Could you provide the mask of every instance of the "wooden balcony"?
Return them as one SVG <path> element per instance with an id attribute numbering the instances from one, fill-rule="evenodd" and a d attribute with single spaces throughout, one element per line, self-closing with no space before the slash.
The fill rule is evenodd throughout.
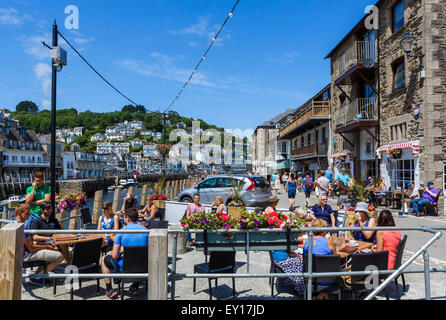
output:
<path id="1" fill-rule="evenodd" d="M 343 55 L 337 58 L 337 60 L 333 62 L 333 76 L 335 85 L 348 85 L 360 80 L 361 76 L 356 70 L 361 70 L 362 76 L 368 79 L 372 77 L 372 74 L 377 66 L 377 55 L 375 42 L 369 41 L 357 41 L 351 48 L 347 49 Z"/>
<path id="2" fill-rule="evenodd" d="M 292 149 L 291 156 L 293 158 L 299 158 L 315 156 L 319 155 L 322 156 L 326 156 L 327 150 L 328 152 L 328 141 L 326 138 L 322 143 L 314 144 L 307 146 L 295 149 Z"/>
<path id="3" fill-rule="evenodd" d="M 285 127 L 281 128 L 279 134 L 279 138 L 282 138 L 301 126 L 306 123 L 313 119 L 329 119 L 331 111 L 331 106 L 329 101 L 313 101 L 310 105 L 299 108 L 293 115 L 291 120 Z"/>
<path id="4" fill-rule="evenodd" d="M 378 122 L 377 110 L 376 103 L 376 98 L 360 98 L 355 100 L 351 103 L 337 111 L 335 115 L 335 121 L 336 133 L 344 133 L 355 132 L 361 129 L 361 127 L 370 127 L 377 126 Z"/>

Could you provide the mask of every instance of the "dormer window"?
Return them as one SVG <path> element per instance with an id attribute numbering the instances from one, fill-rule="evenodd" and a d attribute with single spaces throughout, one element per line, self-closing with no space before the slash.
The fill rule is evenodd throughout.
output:
<path id="1" fill-rule="evenodd" d="M 34 144 L 30 142 L 29 145 L 29 149 L 32 150 L 34 149 Z"/>
<path id="2" fill-rule="evenodd" d="M 9 140 L 3 140 L 3 147 L 8 148 L 9 148 Z"/>
<path id="3" fill-rule="evenodd" d="M 26 148 L 26 143 L 25 142 L 21 142 L 20 145 L 21 148 L 24 149 Z"/>

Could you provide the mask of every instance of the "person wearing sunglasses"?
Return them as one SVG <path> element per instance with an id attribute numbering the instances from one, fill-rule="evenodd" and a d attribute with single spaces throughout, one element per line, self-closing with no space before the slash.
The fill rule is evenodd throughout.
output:
<path id="1" fill-rule="evenodd" d="M 139 216 L 140 218 L 144 218 L 147 221 L 153 220 L 153 219 L 157 218 L 158 208 L 154 203 L 154 200 L 153 195 L 149 195 L 148 197 L 147 195 L 147 203 L 145 207 L 143 209 L 139 210 L 138 209 Z"/>
<path id="2" fill-rule="evenodd" d="M 99 219 L 98 228 L 98 230 L 118 230 L 119 228 L 119 215 L 115 215 L 112 210 L 112 202 L 108 201 L 103 203 L 102 208 L 102 214 Z M 110 237 L 110 235 L 104 235 L 104 239 L 103 242 L 102 247 L 107 247 L 105 246 L 113 245 L 113 241 Z"/>

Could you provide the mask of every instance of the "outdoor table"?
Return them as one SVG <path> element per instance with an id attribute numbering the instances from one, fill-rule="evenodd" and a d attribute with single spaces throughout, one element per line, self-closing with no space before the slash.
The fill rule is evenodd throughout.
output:
<path id="1" fill-rule="evenodd" d="M 79 235 L 79 234 L 74 233 L 72 234 L 54 234 L 53 237 L 54 243 L 57 245 L 66 245 L 93 240 L 101 238 L 103 238 L 104 234 L 84 234 L 80 236 Z M 110 239 L 114 240 L 114 235 L 110 235 Z"/>
<path id="2" fill-rule="evenodd" d="M 336 252 L 340 255 L 341 259 L 344 259 L 355 253 L 357 253 L 365 249 L 369 249 L 372 248 L 373 244 L 374 243 L 360 241 L 356 241 L 358 244 L 357 250 L 349 252 L 340 251 L 347 246 L 347 243 L 345 244 L 340 248 L 336 248 Z M 298 246 L 299 248 L 303 249 L 304 247 L 304 243 L 299 243 Z"/>
<path id="3" fill-rule="evenodd" d="M 401 191 L 394 191 L 393 194 L 394 199 L 398 199 L 396 198 L 401 197 L 401 210 L 403 213 L 404 207 L 404 198 L 405 192 Z"/>

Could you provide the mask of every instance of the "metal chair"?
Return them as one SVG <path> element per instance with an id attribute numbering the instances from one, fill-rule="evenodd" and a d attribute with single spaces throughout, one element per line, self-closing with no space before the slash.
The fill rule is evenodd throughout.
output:
<path id="1" fill-rule="evenodd" d="M 312 283 L 313 289 L 313 293 L 318 294 L 323 292 L 328 293 L 338 292 L 338 299 L 342 301 L 342 282 L 340 276 L 328 276 L 326 277 L 314 277 Z M 312 264 L 312 273 L 333 272 L 340 272 L 341 260 L 339 255 L 313 255 Z M 308 254 L 304 254 L 303 257 L 304 272 L 308 272 Z M 305 280 L 305 287 L 308 288 L 308 277 Z M 307 299 L 307 289 L 304 292 L 305 299 Z"/>
<path id="2" fill-rule="evenodd" d="M 122 269 L 122 273 L 148 273 L 148 246 L 136 246 L 134 247 L 124 247 L 124 253 Z M 121 301 L 124 297 L 124 283 L 132 283 L 144 281 L 140 278 L 123 278 L 119 280 L 120 285 Z M 148 279 L 145 279 L 145 288 L 147 292 L 147 283 Z"/>
<path id="3" fill-rule="evenodd" d="M 83 224 L 83 228 L 89 230 L 93 230 L 97 229 L 98 225 L 96 224 L 92 224 L 92 220 L 89 208 L 82 208 L 80 212 L 81 214 Z"/>
<path id="4" fill-rule="evenodd" d="M 379 251 L 381 252 L 363 253 L 356 253 L 351 256 L 351 271 L 363 271 L 372 266 L 376 267 L 378 271 L 379 270 L 387 270 L 388 264 L 388 251 Z M 352 297 L 355 301 L 355 293 L 360 292 L 369 291 L 370 289 L 365 285 L 368 285 L 364 282 L 368 276 L 366 275 L 351 275 L 351 283 Z M 378 281 L 380 283 L 387 278 L 387 275 L 379 275 Z M 386 299 L 389 300 L 388 287 L 385 288 Z"/>
<path id="5" fill-rule="evenodd" d="M 59 265 L 54 269 L 54 273 L 66 273 L 66 268 L 70 266 L 76 266 L 78 273 L 94 273 L 99 272 L 99 268 L 100 266 L 99 262 L 101 254 L 102 238 L 96 239 L 82 242 L 78 242 L 74 244 L 71 260 L 69 264 L 65 263 Z M 57 285 L 57 281 L 54 281 L 53 294 L 56 294 Z M 72 301 L 74 292 L 73 286 L 71 286 L 70 295 Z M 97 278 L 97 294 L 99 294 L 99 278 Z M 82 279 L 79 277 L 79 287 L 81 288 L 82 283 Z"/>
<path id="6" fill-rule="evenodd" d="M 403 239 L 398 244 L 396 256 L 393 270 L 397 270 L 401 265 L 406 242 L 407 238 L 407 235 L 404 235 Z M 402 273 L 401 275 L 394 279 L 395 284 L 397 291 L 398 296 L 398 300 L 400 300 L 401 295 L 400 294 L 399 288 L 398 279 L 400 276 L 402 278 L 403 288 L 403 294 L 405 291 L 405 286 L 406 288 L 404 274 Z"/>
<path id="7" fill-rule="evenodd" d="M 425 216 L 430 215 L 434 215 L 438 216 L 438 201 L 440 197 L 440 195 L 442 191 L 440 190 L 439 189 L 439 193 L 435 200 L 433 204 L 426 204 L 423 209 L 423 213 Z"/>
<path id="8" fill-rule="evenodd" d="M 272 251 L 269 251 L 270 261 L 271 259 L 270 269 L 270 273 L 284 273 L 284 272 L 280 267 L 275 264 L 272 254 Z M 274 279 L 276 278 L 272 277 L 268 279 L 271 286 L 271 296 L 275 295 L 274 294 L 274 284 L 275 286 Z"/>
<path id="9" fill-rule="evenodd" d="M 194 273 L 235 273 L 235 258 L 236 252 L 232 251 L 226 252 L 221 251 L 217 252 L 211 252 L 210 255 L 209 263 L 205 263 L 194 265 Z M 215 284 L 217 287 L 217 277 L 213 278 L 208 278 L 209 288 L 209 300 L 212 300 L 212 287 L 211 280 L 215 278 Z M 233 288 L 233 296 L 236 296 L 235 285 L 235 278 L 232 278 Z M 196 292 L 196 278 L 193 278 L 193 292 Z"/>

